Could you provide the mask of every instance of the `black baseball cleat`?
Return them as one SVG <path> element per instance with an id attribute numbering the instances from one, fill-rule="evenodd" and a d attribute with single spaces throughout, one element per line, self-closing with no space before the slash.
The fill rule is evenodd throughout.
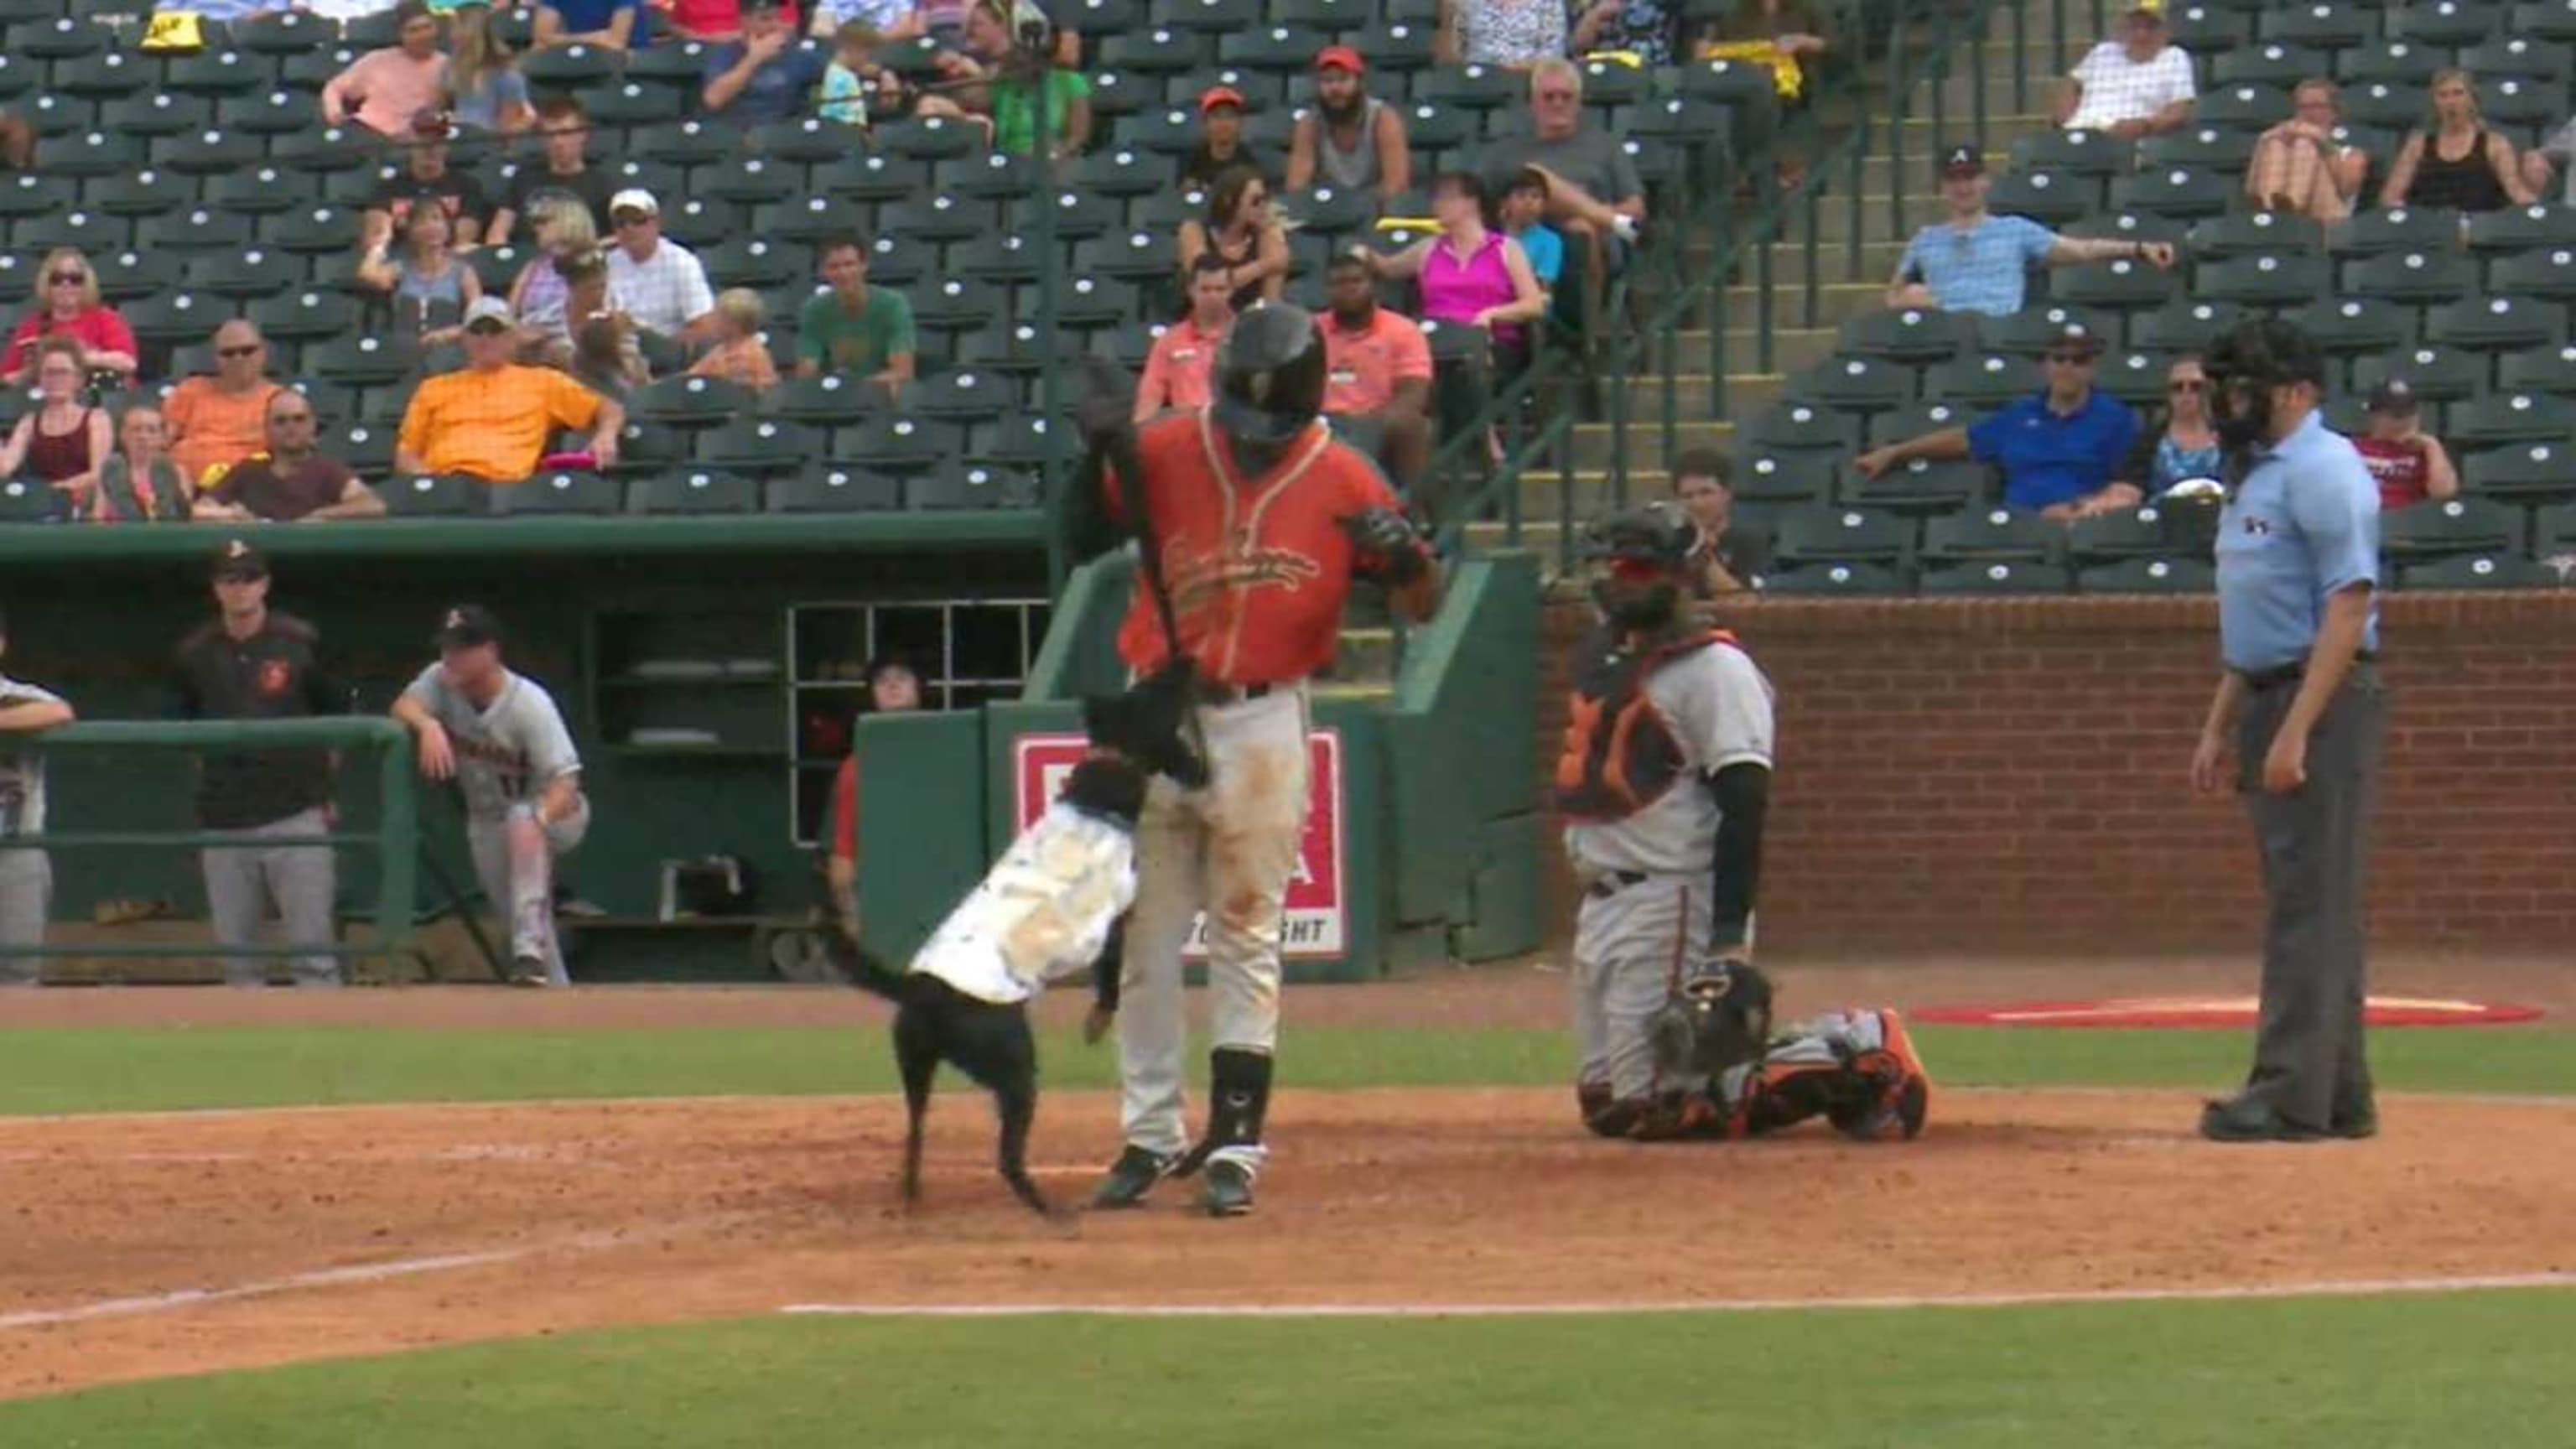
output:
<path id="1" fill-rule="evenodd" d="M 1253 1174 L 1249 1168 L 1229 1160 L 1217 1160 L 1206 1165 L 1201 1191 L 1201 1206 L 1209 1216 L 1221 1218 L 1248 1215 L 1253 1209 Z"/>
<path id="2" fill-rule="evenodd" d="M 541 988 L 550 984 L 548 965 L 544 958 L 531 954 L 523 954 L 514 957 L 508 977 L 509 984 L 519 987 Z"/>
<path id="3" fill-rule="evenodd" d="M 2328 1135 L 2344 1140 L 2367 1140 L 2378 1135 L 2379 1126 L 2374 1103 L 2366 1100 L 2354 1107 L 2337 1108 L 2329 1124 Z"/>
<path id="4" fill-rule="evenodd" d="M 1095 1189 L 1091 1205 L 1096 1210 L 1126 1209 L 1140 1205 L 1160 1181 L 1170 1174 L 1176 1159 L 1130 1143 L 1124 1148 Z"/>
<path id="5" fill-rule="evenodd" d="M 2198 1128 L 2201 1136 L 2214 1142 L 2235 1143 L 2281 1142 L 2292 1143 L 2316 1142 L 2327 1136 L 2325 1132 L 2293 1122 L 2262 1102 L 2239 1098 L 2207 1103 Z"/>

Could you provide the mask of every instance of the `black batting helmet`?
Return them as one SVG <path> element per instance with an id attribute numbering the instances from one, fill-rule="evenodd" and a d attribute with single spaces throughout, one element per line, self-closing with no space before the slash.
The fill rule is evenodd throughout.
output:
<path id="1" fill-rule="evenodd" d="M 1292 440 L 1321 413 L 1327 378 L 1326 351 L 1320 330 L 1306 310 L 1287 303 L 1262 303 L 1236 318 L 1215 360 L 1214 413 L 1217 424 L 1233 439 L 1260 446 L 1276 446 Z"/>
<path id="2" fill-rule="evenodd" d="M 1584 552 L 1585 558 L 1651 564 L 1678 571 L 1686 565 L 1696 534 L 1687 517 L 1669 503 L 1656 502 L 1614 511 L 1595 519 L 1585 527 Z"/>

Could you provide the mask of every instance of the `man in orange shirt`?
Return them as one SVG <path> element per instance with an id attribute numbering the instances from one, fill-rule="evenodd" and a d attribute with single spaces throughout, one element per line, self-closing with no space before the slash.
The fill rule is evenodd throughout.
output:
<path id="1" fill-rule="evenodd" d="M 1141 377 L 1133 418 L 1139 424 L 1167 409 L 1198 409 L 1212 402 L 1210 379 L 1218 353 L 1236 318 L 1226 277 L 1227 265 L 1211 253 L 1199 257 L 1190 282 L 1191 315 L 1168 328 L 1155 342 Z"/>
<path id="2" fill-rule="evenodd" d="M 1379 577 L 1398 611 L 1426 620 L 1440 598 L 1439 569 L 1375 464 L 1334 437 L 1320 418 L 1328 373 L 1324 340 L 1311 315 L 1293 305 L 1257 305 L 1235 322 L 1220 350 L 1210 407 L 1159 414 L 1136 431 L 1132 480 L 1107 479 L 1105 504 L 1123 516 L 1131 492 L 1150 523 L 1148 549 L 1170 598 L 1170 635 L 1149 579 L 1140 581 L 1117 647 L 1134 675 L 1168 682 L 1187 697 L 1184 734 L 1205 758 L 1205 779 L 1192 788 L 1164 773 L 1153 778 L 1135 833 L 1138 892 L 1125 929 L 1119 1031 L 1124 1148 L 1093 1196 L 1096 1208 L 1134 1206 L 1163 1178 L 1205 1168 L 1200 1207 L 1215 1217 L 1249 1212 L 1272 1076 L 1287 888 L 1299 865 L 1309 789 L 1308 677 L 1331 664 L 1355 576 Z M 1211 1110 L 1206 1135 L 1190 1148 L 1184 1113 L 1186 1027 L 1181 954 L 1204 911 L 1211 1008 Z M 1173 670 L 1174 635 L 1187 663 Z"/>
<path id="3" fill-rule="evenodd" d="M 209 488 L 233 465 L 266 448 L 265 416 L 269 401 L 280 385 L 266 378 L 267 346 L 256 326 L 244 318 L 223 322 L 212 338 L 217 370 L 213 377 L 193 376 L 178 384 L 161 408 L 171 433 L 170 454 L 183 479 L 194 489 Z"/>
<path id="4" fill-rule="evenodd" d="M 1330 310 L 1322 325 L 1329 369 L 1323 409 L 1337 434 L 1379 459 L 1400 491 L 1427 513 L 1428 500 L 1417 496 L 1432 447 L 1428 408 L 1433 367 L 1427 339 L 1415 321 L 1378 305 L 1373 274 L 1364 259 L 1346 253 L 1333 258 L 1327 273 Z"/>
<path id="5" fill-rule="evenodd" d="M 521 483 L 535 471 L 554 429 L 587 429 L 594 469 L 613 467 L 625 411 L 617 402 L 595 395 L 559 371 L 514 364 L 517 336 L 512 308 L 500 298 L 485 295 L 467 308 L 462 332 L 467 368 L 426 380 L 412 398 L 401 427 L 394 463 L 398 471 L 419 474 L 464 474 L 496 483 Z"/>

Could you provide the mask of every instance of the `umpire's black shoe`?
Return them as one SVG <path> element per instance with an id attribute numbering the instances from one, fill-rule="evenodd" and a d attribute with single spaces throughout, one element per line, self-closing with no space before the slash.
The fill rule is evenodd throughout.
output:
<path id="1" fill-rule="evenodd" d="M 1096 1188 L 1090 1205 L 1096 1210 L 1132 1208 L 1141 1204 L 1157 1183 L 1170 1174 L 1175 1159 L 1132 1144 L 1125 1147 Z"/>
<path id="2" fill-rule="evenodd" d="M 1231 1217 L 1249 1214 L 1253 1209 L 1253 1175 L 1250 1168 L 1227 1159 L 1210 1162 L 1205 1170 L 1201 1193 L 1201 1207 L 1212 1217 Z"/>
<path id="3" fill-rule="evenodd" d="M 2210 1141 L 2232 1143 L 2279 1142 L 2315 1142 L 2326 1136 L 2324 1132 L 2292 1122 L 2264 1103 L 2236 1098 L 2206 1104 L 2200 1121 L 2199 1134 Z"/>
<path id="4" fill-rule="evenodd" d="M 2332 1137 L 2349 1140 L 2364 1140 L 2373 1138 L 2378 1134 L 2379 1126 L 2374 1102 L 2365 1100 L 2356 1106 L 2337 1108 L 2329 1124 L 2328 1133 Z"/>

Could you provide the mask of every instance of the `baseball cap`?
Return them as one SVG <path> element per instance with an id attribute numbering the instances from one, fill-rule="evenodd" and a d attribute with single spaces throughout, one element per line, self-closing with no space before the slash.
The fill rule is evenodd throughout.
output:
<path id="1" fill-rule="evenodd" d="M 1316 55 L 1314 65 L 1317 70 L 1337 67 L 1355 74 L 1364 74 L 1366 69 L 1363 59 L 1357 50 L 1347 45 L 1331 45 L 1323 48 Z"/>
<path id="2" fill-rule="evenodd" d="M 2101 335 L 2082 322 L 2067 322 L 2052 335 L 2048 351 L 2069 350 L 2089 355 L 2097 355 L 2105 349 L 2106 341 Z"/>
<path id="3" fill-rule="evenodd" d="M 423 140 L 447 140 L 453 135 L 454 129 L 449 112 L 435 106 L 426 106 L 414 111 L 410 123 L 410 131 L 415 138 Z"/>
<path id="4" fill-rule="evenodd" d="M 2420 408 L 2420 402 L 2411 384 L 2403 379 L 2390 379 L 2379 383 L 2368 396 L 2365 409 L 2370 413 L 2401 417 L 2416 415 Z"/>
<path id="5" fill-rule="evenodd" d="M 1945 149 L 1940 155 L 1939 170 L 1943 177 L 1978 174 L 1983 174 L 1985 170 L 1983 154 L 1976 146 L 1956 145 Z"/>
<path id="6" fill-rule="evenodd" d="M 500 642 L 501 634 L 498 622 L 488 610 L 476 604 L 459 604 L 444 611 L 433 640 L 436 647 L 472 647 Z"/>
<path id="7" fill-rule="evenodd" d="M 2125 13 L 2132 17 L 2143 17 L 2162 23 L 2164 16 L 2165 6 L 2162 0 L 2134 0 Z"/>
<path id="8" fill-rule="evenodd" d="M 269 575 L 269 568 L 263 555 L 243 538 L 228 539 L 219 549 L 213 563 L 212 576 L 218 580 L 242 580 L 264 578 Z"/>
<path id="9" fill-rule="evenodd" d="M 1204 116 L 1220 106 L 1229 105 L 1240 111 L 1247 108 L 1243 93 L 1232 87 L 1220 85 L 1204 90 L 1199 99 L 1199 111 Z"/>
<path id="10" fill-rule="evenodd" d="M 496 321 L 506 326 L 515 325 L 515 316 L 508 302 L 503 297 L 487 294 L 479 298 L 465 309 L 461 324 L 470 332 L 479 322 Z"/>
<path id="11" fill-rule="evenodd" d="M 655 216 L 659 214 L 658 201 L 650 191 L 640 188 L 628 188 L 617 192 L 610 199 L 609 211 L 612 217 L 621 210 L 632 210 Z"/>

